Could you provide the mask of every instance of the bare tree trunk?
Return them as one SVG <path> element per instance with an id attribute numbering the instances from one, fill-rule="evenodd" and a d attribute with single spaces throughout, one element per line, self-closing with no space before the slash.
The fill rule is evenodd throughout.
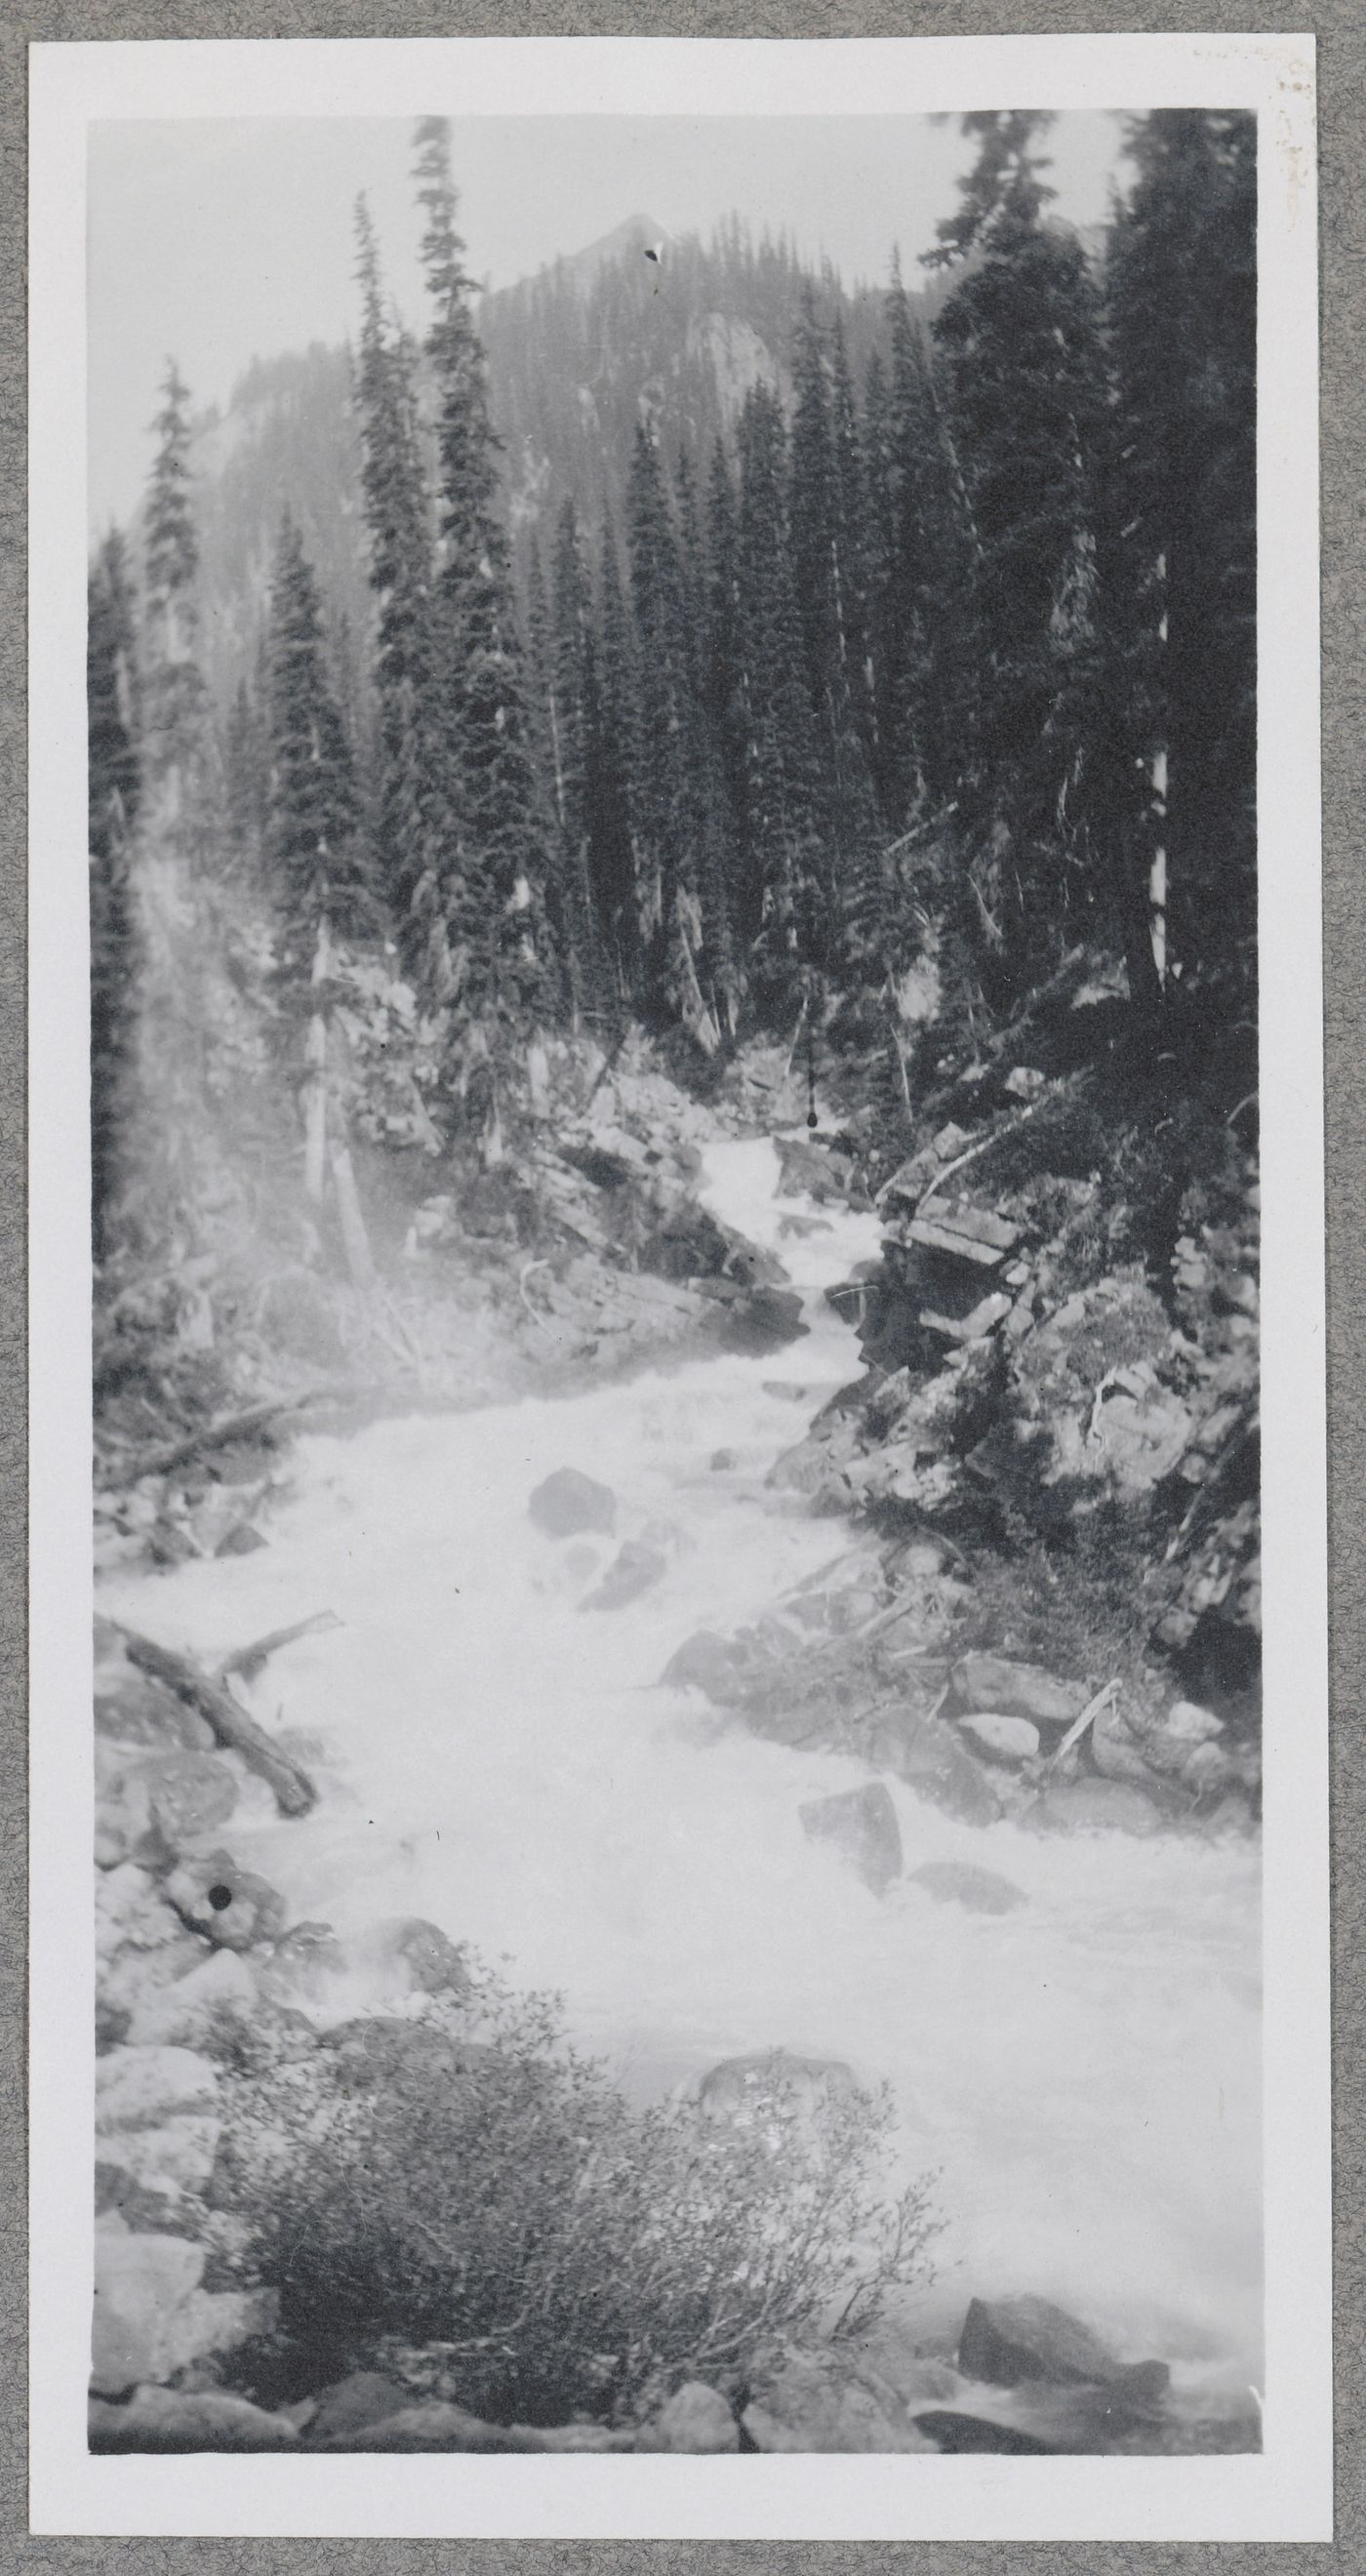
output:
<path id="1" fill-rule="evenodd" d="M 319 1205 L 324 1195 L 327 1118 L 327 1029 L 324 1011 L 316 1010 L 310 1020 L 306 1052 L 309 1075 L 306 1091 L 305 1112 L 306 1137 L 305 1182 L 307 1196 Z M 329 925 L 325 914 L 319 922 L 311 979 L 314 988 L 325 984 L 331 964 Z"/>
<path id="2" fill-rule="evenodd" d="M 338 1213 L 349 1267 L 354 1285 L 363 1293 L 372 1289 L 376 1278 L 376 1268 L 359 1200 L 349 1146 L 339 1127 L 331 1147 L 330 1162 L 337 1195 Z"/>

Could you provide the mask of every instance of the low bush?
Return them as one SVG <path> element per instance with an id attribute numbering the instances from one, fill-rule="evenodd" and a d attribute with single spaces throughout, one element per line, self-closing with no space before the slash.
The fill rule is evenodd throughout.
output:
<path id="1" fill-rule="evenodd" d="M 888 2094 L 857 2091 L 814 2111 L 787 2086 L 779 2058 L 743 2126 L 707 2125 L 690 2103 L 631 2110 L 600 2066 L 566 2045 L 552 2001 L 514 1997 L 483 1970 L 475 2009 L 436 2008 L 382 2074 L 325 2045 L 290 2063 L 260 2044 L 228 2080 L 227 2127 L 214 2187 L 220 2274 L 274 2287 L 280 2299 L 279 2336 L 247 2357 L 242 2375 L 254 2391 L 301 2393 L 358 2367 L 387 2366 L 493 2420 L 549 2423 L 580 2413 L 629 2418 L 684 2375 L 739 2380 L 757 2347 L 778 2331 L 851 2334 L 874 2319 L 887 2288 L 931 2278 L 926 2249 L 939 2228 L 923 2183 L 890 2200 L 879 2189 L 893 2110 Z"/>

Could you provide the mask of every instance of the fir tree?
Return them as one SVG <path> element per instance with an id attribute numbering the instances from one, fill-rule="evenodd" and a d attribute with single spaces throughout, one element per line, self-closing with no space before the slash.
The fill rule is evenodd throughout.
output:
<path id="1" fill-rule="evenodd" d="M 610 513 L 603 515 L 596 625 L 600 640 L 597 701 L 588 768 L 591 841 L 599 915 L 620 1001 L 638 993 L 642 970 L 641 918 L 633 821 L 636 692 L 632 638 L 621 581 L 617 537 Z"/>
<path id="2" fill-rule="evenodd" d="M 199 553 L 191 493 L 189 394 L 172 359 L 162 383 L 163 404 L 154 424 L 158 443 L 147 497 L 144 566 L 145 593 L 142 760 L 145 782 L 163 824 L 194 840 L 195 854 L 201 856 L 211 812 L 207 776 L 209 751 L 207 694 L 198 659 L 199 619 L 197 592 Z"/>
<path id="3" fill-rule="evenodd" d="M 1029 143 L 1036 118 L 973 119 L 983 143 L 978 166 L 966 184 L 964 220 L 940 227 L 948 257 L 968 246 L 975 256 L 936 319 L 934 333 L 947 375 L 949 425 L 969 523 L 966 634 L 976 680 L 960 794 L 968 870 L 966 882 L 981 973 L 993 999 L 1009 1005 L 1032 975 L 1044 973 L 1079 927 L 1094 894 L 1094 876 L 1078 820 L 1087 800 L 1081 771 L 1087 755 L 1077 675 L 1092 646 L 1090 573 L 1097 511 L 1096 474 L 1106 397 L 1098 292 L 1076 237 L 1037 221 L 1044 193 Z"/>
<path id="4" fill-rule="evenodd" d="M 95 1260 L 102 1261 L 110 1250 L 135 1032 L 135 989 L 139 947 L 129 860 L 142 783 L 135 731 L 134 643 L 131 594 L 122 537 L 112 530 L 92 567 L 88 592 L 87 671 L 90 938 L 91 942 L 91 1097 L 92 1237 Z"/>
<path id="5" fill-rule="evenodd" d="M 351 754 L 330 676 L 316 582 L 296 525 L 287 512 L 281 526 L 273 581 L 269 641 L 271 770 L 268 815 L 268 845 L 275 890 L 285 925 L 285 963 L 297 981 L 309 975 L 331 932 L 356 932 L 373 923 L 374 907 L 358 831 L 358 802 Z"/>
<path id="6" fill-rule="evenodd" d="M 377 603 L 374 684 L 377 718 L 376 843 L 379 887 L 395 919 L 403 961 L 413 972 L 430 965 L 437 901 L 453 831 L 441 762 L 432 629 L 432 544 L 420 453 L 412 345 L 386 322 L 377 247 L 366 200 L 356 202 L 356 231 L 362 314 L 356 385 L 362 448 L 362 487 L 369 551 L 369 581 Z"/>
<path id="7" fill-rule="evenodd" d="M 632 814 L 638 873 L 647 1001 L 657 1014 L 675 1013 L 704 1046 L 716 1046 L 720 1030 L 703 988 L 701 891 L 695 808 L 693 655 L 687 629 L 679 547 L 657 448 L 645 426 L 637 425 L 629 482 L 629 540 L 635 637 L 636 691 Z"/>
<path id="8" fill-rule="evenodd" d="M 1256 125 L 1248 114 L 1159 110 L 1132 124 L 1127 145 L 1136 173 L 1131 196 L 1116 218 L 1109 246 L 1108 285 L 1117 385 L 1108 517 L 1109 638 L 1122 752 L 1111 764 L 1106 786 L 1117 825 L 1116 863 L 1134 987 L 1158 999 L 1166 973 L 1255 978 L 1256 900 Z"/>
<path id="9" fill-rule="evenodd" d="M 768 1010 L 783 1017 L 813 970 L 829 959 L 833 922 L 818 829 L 818 784 L 786 515 L 787 461 L 784 425 L 776 393 L 761 380 L 747 394 L 739 425 L 740 483 L 738 548 L 740 611 L 740 696 L 744 734 L 742 840 L 743 922 L 753 942 L 755 986 Z"/>
<path id="10" fill-rule="evenodd" d="M 446 119 L 426 118 L 415 129 L 417 192 L 427 220 L 421 248 L 431 311 L 426 347 L 436 392 L 439 520 L 437 655 L 449 743 L 448 771 L 458 831 L 457 851 L 439 892 L 442 921 L 466 1008 L 485 1019 L 484 1044 L 496 1027 L 499 1044 L 529 1028 L 550 994 L 543 913 L 547 857 L 528 740 L 520 646 L 515 627 L 508 542 L 497 511 L 498 445 L 489 416 L 485 360 L 473 319 L 473 286 L 463 266 Z"/>

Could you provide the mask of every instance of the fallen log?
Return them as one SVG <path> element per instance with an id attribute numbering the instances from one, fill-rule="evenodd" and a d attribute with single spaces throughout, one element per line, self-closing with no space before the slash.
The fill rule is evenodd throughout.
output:
<path id="1" fill-rule="evenodd" d="M 301 1621 L 268 1633 L 235 1650 L 216 1665 L 213 1678 L 223 1684 L 235 1673 L 250 1681 L 261 1670 L 269 1656 L 301 1638 L 340 1627 L 343 1623 L 332 1610 L 324 1610 Z"/>
<path id="2" fill-rule="evenodd" d="M 309 1812 L 318 1800 L 314 1784 L 302 1770 L 280 1751 L 216 1678 L 187 1657 L 119 1624 L 119 1632 L 129 1661 L 168 1688 L 179 1699 L 207 1721 L 220 1745 L 241 1755 L 248 1766 L 267 1782 L 283 1815 L 297 1818 Z"/>
<path id="3" fill-rule="evenodd" d="M 312 1394 L 294 1398 L 267 1402 L 201 1426 L 131 1466 L 130 1481 L 137 1481 L 148 1475 L 163 1475 L 199 1455 L 255 1436 L 278 1419 L 301 1411 L 318 1399 Z"/>

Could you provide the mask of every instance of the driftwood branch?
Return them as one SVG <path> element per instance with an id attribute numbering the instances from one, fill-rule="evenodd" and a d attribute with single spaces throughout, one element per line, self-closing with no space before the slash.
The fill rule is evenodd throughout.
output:
<path id="1" fill-rule="evenodd" d="M 282 1815 L 300 1817 L 315 1806 L 317 1793 L 309 1777 L 282 1753 L 214 1676 L 183 1655 L 121 1625 L 118 1629 L 129 1661 L 171 1690 L 181 1701 L 206 1720 L 221 1746 L 236 1752 L 271 1787 Z"/>
<path id="2" fill-rule="evenodd" d="M 280 1419 L 302 1411 L 318 1399 L 311 1394 L 299 1397 L 266 1402 L 199 1427 L 144 1458 L 134 1469 L 134 1481 L 148 1475 L 162 1475 L 200 1455 L 254 1436 Z"/>
<path id="3" fill-rule="evenodd" d="M 250 1681 L 262 1668 L 269 1656 L 301 1638 L 341 1627 L 343 1623 L 330 1608 L 301 1621 L 268 1633 L 235 1650 L 216 1665 L 214 1679 L 223 1684 L 235 1673 Z"/>

